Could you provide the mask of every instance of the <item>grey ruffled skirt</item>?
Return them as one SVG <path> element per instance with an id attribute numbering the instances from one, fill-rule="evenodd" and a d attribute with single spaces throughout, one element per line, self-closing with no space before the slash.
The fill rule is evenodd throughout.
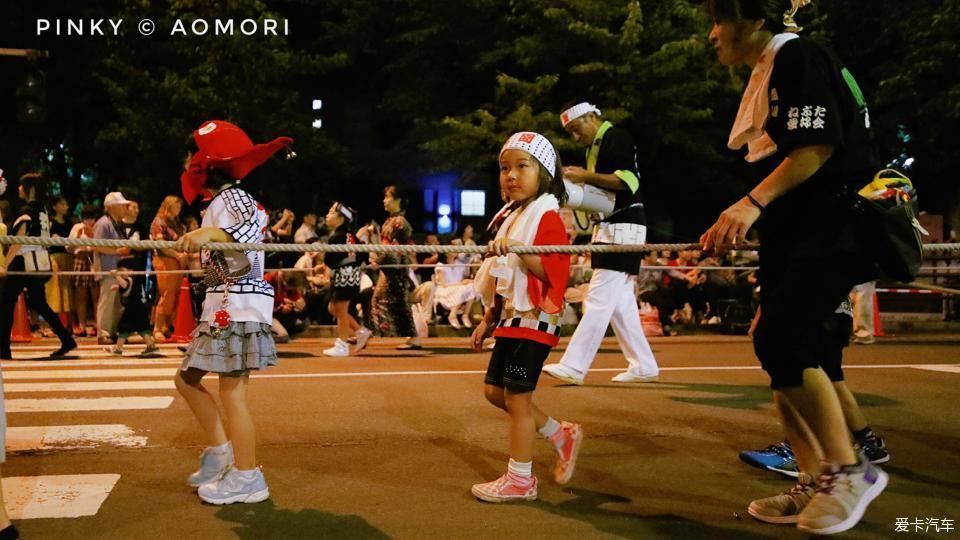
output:
<path id="1" fill-rule="evenodd" d="M 270 325 L 257 322 L 232 322 L 224 329 L 211 328 L 208 322 L 201 322 L 192 334 L 192 339 L 186 351 L 181 370 L 192 368 L 215 373 L 228 373 L 262 369 L 277 364 L 277 353 Z"/>

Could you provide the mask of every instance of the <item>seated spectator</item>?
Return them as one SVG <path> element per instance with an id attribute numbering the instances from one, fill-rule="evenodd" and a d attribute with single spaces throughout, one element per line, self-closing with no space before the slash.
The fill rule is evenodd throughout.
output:
<path id="1" fill-rule="evenodd" d="M 265 280 L 274 286 L 274 294 L 273 331 L 276 335 L 277 342 L 287 342 L 292 337 L 306 329 L 306 301 L 304 292 L 305 286 L 305 280 L 297 272 L 291 273 L 270 273 L 265 276 Z"/>
<path id="2" fill-rule="evenodd" d="M 303 216 L 303 220 L 301 225 L 294 234 L 294 243 L 313 243 L 319 238 L 318 229 L 319 228 L 317 214 L 309 213 Z"/>
<path id="3" fill-rule="evenodd" d="M 446 253 L 446 263 L 438 263 L 435 272 L 436 290 L 435 294 L 436 302 L 449 311 L 448 322 L 456 329 L 460 329 L 462 319 L 462 327 L 472 328 L 471 310 L 477 295 L 471 280 L 466 277 L 468 267 L 457 261 L 459 253 Z M 462 245 L 461 239 L 455 239 L 450 243 L 454 245 Z"/>

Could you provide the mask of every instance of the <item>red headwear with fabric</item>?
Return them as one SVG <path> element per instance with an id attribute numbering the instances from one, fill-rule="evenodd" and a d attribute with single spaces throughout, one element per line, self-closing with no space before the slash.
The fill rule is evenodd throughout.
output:
<path id="1" fill-rule="evenodd" d="M 288 137 L 279 137 L 265 144 L 254 144 L 244 131 L 235 125 L 219 119 L 206 122 L 192 134 L 198 149 L 193 155 L 187 169 L 181 176 L 181 184 L 183 195 L 189 205 L 198 199 L 209 200 L 214 195 L 207 184 L 207 174 L 210 169 L 217 169 L 233 179 L 241 180 L 281 149 L 293 143 L 293 139 Z"/>

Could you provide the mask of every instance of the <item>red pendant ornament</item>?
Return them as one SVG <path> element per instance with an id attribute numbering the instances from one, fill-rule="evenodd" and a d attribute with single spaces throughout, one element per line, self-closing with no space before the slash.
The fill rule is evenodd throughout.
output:
<path id="1" fill-rule="evenodd" d="M 217 327 L 223 329 L 227 328 L 230 323 L 230 316 L 228 312 L 224 309 L 220 309 L 215 313 L 214 318 L 213 324 Z"/>

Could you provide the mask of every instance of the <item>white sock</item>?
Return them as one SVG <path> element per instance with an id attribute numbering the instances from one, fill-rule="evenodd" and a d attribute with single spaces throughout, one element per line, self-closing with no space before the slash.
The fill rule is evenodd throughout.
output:
<path id="1" fill-rule="evenodd" d="M 207 448 L 211 453 L 220 455 L 223 454 L 232 454 L 232 446 L 230 441 L 229 441 L 221 445 Z"/>
<path id="2" fill-rule="evenodd" d="M 508 472 L 513 475 L 523 478 L 528 478 L 532 476 L 532 461 L 522 463 L 516 461 L 511 458 L 508 463 Z"/>
<path id="3" fill-rule="evenodd" d="M 544 426 L 537 431 L 544 438 L 548 439 L 554 435 L 561 427 L 560 423 L 551 417 L 548 417 Z"/>
<path id="4" fill-rule="evenodd" d="M 253 479 L 258 469 L 256 468 L 249 470 L 243 470 L 235 469 L 235 472 L 244 479 L 247 480 Z"/>

